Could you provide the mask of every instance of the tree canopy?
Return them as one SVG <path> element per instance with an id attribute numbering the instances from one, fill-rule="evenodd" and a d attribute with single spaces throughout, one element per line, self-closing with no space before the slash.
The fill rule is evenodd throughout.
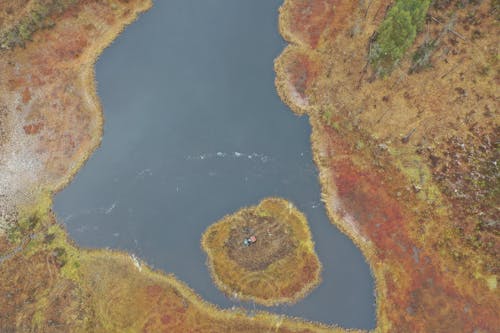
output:
<path id="1" fill-rule="evenodd" d="M 380 26 L 377 32 L 377 37 L 370 50 L 370 62 L 378 75 L 384 76 L 390 73 L 398 63 L 408 49 L 414 42 L 417 32 L 421 27 L 425 19 L 426 14 L 430 4 L 430 0 L 397 0 L 393 7 L 390 8 L 385 19 Z"/>

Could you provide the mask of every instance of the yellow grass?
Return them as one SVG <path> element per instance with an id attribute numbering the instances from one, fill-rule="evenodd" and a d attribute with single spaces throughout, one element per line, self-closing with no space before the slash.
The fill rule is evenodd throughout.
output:
<path id="1" fill-rule="evenodd" d="M 268 198 L 263 200 L 256 206 L 245 208 L 233 214 L 228 215 L 208 228 L 203 235 L 201 244 L 208 257 L 207 264 L 216 285 L 229 296 L 244 300 L 250 300 L 268 306 L 284 303 L 293 303 L 304 297 L 316 286 L 320 283 L 321 264 L 314 250 L 314 245 L 306 217 L 289 202 L 279 198 Z M 283 242 L 289 242 L 298 244 L 292 251 L 282 258 L 276 258 L 264 269 L 249 269 L 232 259 L 228 254 L 228 244 L 231 229 L 240 229 L 244 220 L 244 214 L 254 213 L 257 220 L 259 215 L 275 218 L 288 228 L 282 231 L 290 233 L 285 235 L 269 234 L 270 238 L 283 237 Z M 259 244 L 248 246 L 248 256 L 259 256 L 259 254 L 252 254 L 253 248 Z M 260 224 L 262 229 L 266 229 L 266 222 Z"/>

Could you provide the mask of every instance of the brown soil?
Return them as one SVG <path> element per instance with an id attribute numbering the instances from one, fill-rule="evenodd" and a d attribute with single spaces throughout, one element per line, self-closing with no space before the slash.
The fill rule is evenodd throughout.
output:
<path id="1" fill-rule="evenodd" d="M 291 253 L 297 246 L 297 242 L 291 237 L 293 232 L 292 228 L 284 223 L 285 221 L 279 216 L 275 217 L 261 216 L 250 210 L 245 210 L 239 219 L 233 220 L 229 237 L 225 245 L 227 249 L 227 253 L 229 257 L 247 270 L 256 271 L 265 269 L 271 264 Z M 258 239 L 254 244 L 247 246 L 243 244 L 243 240 L 253 235 Z"/>

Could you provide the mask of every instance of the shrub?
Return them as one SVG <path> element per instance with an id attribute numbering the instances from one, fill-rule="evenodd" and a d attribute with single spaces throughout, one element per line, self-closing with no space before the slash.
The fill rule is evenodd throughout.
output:
<path id="1" fill-rule="evenodd" d="M 53 15 L 59 14 L 66 8 L 76 2 L 76 0 L 53 0 L 51 1 L 39 1 L 29 13 L 22 17 L 16 25 L 9 30 L 5 31 L 0 31 L 0 51 L 3 49 L 11 49 L 17 46 L 24 46 L 26 42 L 31 40 L 33 33 L 40 29 L 52 27 L 53 23 L 50 16 Z"/>
<path id="2" fill-rule="evenodd" d="M 378 75 L 384 76 L 390 73 L 397 65 L 407 50 L 413 43 L 418 31 L 424 23 L 425 17 L 430 4 L 430 0 L 397 0 L 393 7 L 389 10 L 385 19 L 380 26 L 377 32 L 377 36 L 370 50 L 370 62 Z"/>
<path id="3" fill-rule="evenodd" d="M 438 45 L 438 41 L 435 39 L 429 41 L 427 40 L 421 45 L 417 49 L 413 55 L 412 60 L 412 65 L 410 68 L 409 73 L 419 72 L 426 68 L 431 67 L 431 57 L 434 51 Z"/>

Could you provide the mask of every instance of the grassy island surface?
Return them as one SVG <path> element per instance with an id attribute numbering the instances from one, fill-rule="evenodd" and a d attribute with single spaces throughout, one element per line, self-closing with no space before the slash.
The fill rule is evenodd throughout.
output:
<path id="1" fill-rule="evenodd" d="M 284 303 L 293 303 L 302 298 L 320 282 L 321 264 L 314 250 L 314 245 L 306 218 L 292 203 L 280 198 L 268 198 L 263 200 L 256 206 L 244 208 L 233 214 L 228 215 L 208 228 L 203 235 L 201 244 L 208 257 L 207 263 L 216 285 L 229 296 L 244 300 L 250 300 L 268 306 Z M 253 236 L 257 240 L 252 244 L 247 244 L 243 242 Z"/>

